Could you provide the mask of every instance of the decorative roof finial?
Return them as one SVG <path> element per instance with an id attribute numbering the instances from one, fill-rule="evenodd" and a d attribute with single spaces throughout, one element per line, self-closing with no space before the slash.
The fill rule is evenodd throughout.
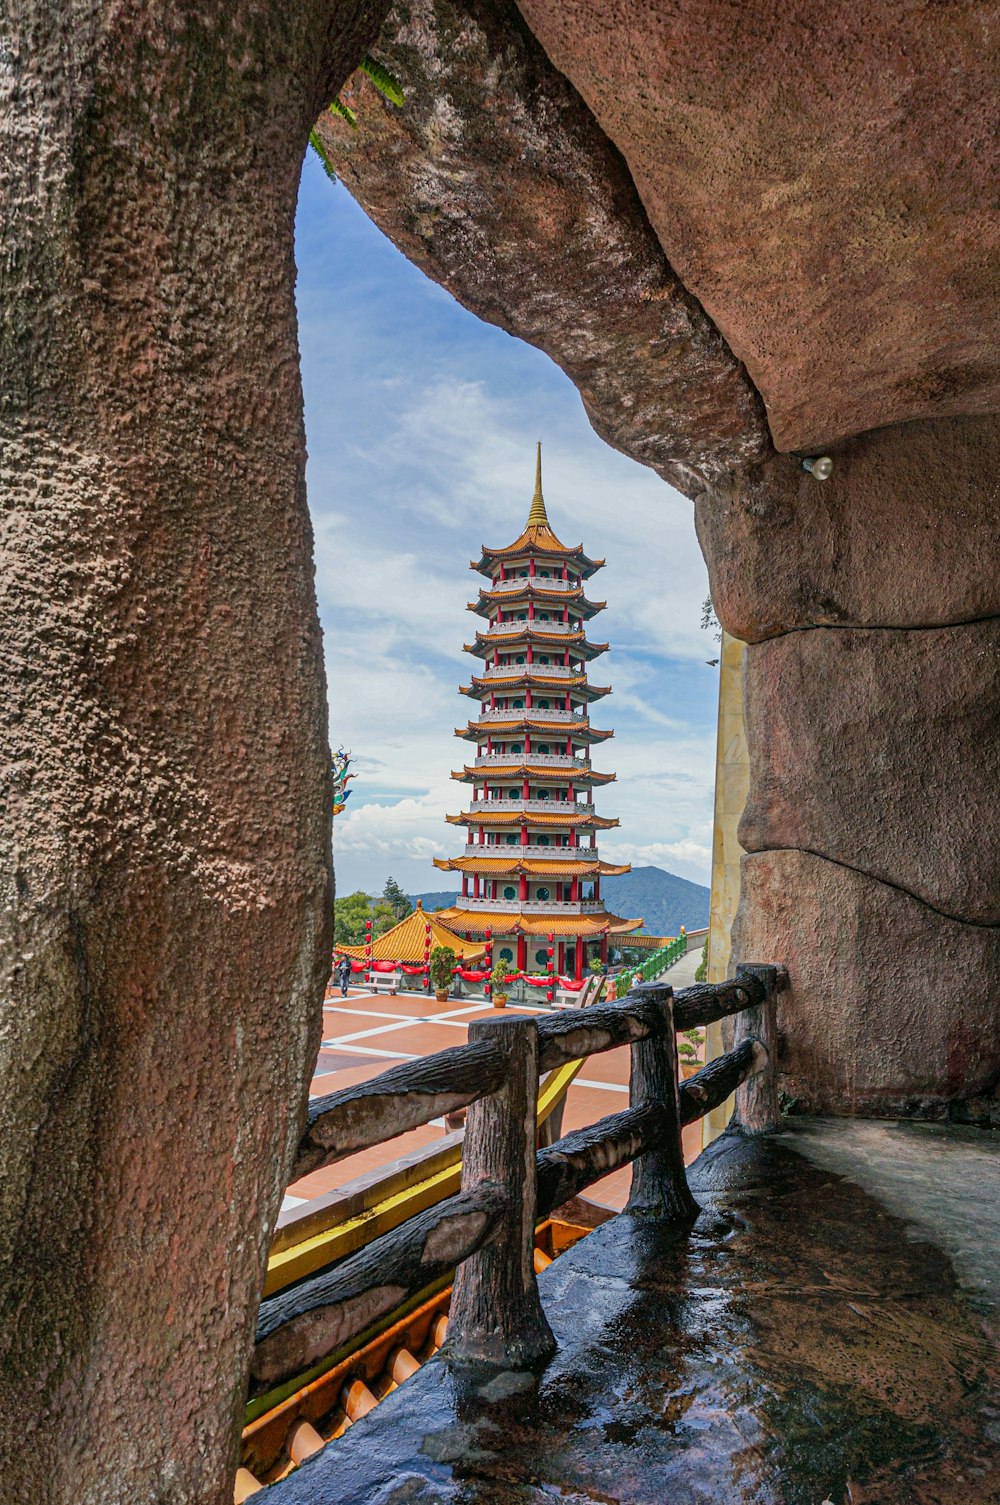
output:
<path id="1" fill-rule="evenodd" d="M 535 490 L 528 518 L 527 526 L 549 526 L 542 492 L 541 469 L 541 442 L 539 441 L 537 446 Z"/>

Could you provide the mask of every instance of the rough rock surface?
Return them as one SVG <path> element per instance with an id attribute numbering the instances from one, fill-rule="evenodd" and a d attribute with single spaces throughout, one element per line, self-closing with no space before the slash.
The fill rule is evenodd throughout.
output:
<path id="1" fill-rule="evenodd" d="M 646 218 L 626 167 L 571 86 L 553 69 L 510 0 L 415 0 L 392 11 L 375 50 L 404 84 L 405 107 L 389 105 L 360 73 L 341 97 L 357 110 L 357 131 L 326 111 L 317 124 L 329 161 L 370 216 L 406 255 L 475 313 L 547 351 L 576 382 L 597 432 L 691 496 L 772 451 L 762 406 L 744 371 L 696 302 L 677 281 Z"/>
<path id="2" fill-rule="evenodd" d="M 19 1505 L 227 1505 L 264 1261 L 315 1063 L 330 939 L 328 721 L 307 512 L 293 289 L 293 220 L 300 164 L 312 119 L 370 43 L 384 12 L 376 5 L 227 3 L 131 5 L 27 0 L 2 45 L 4 258 L 0 361 L 4 429 L 0 602 L 0 981 L 0 1496 Z"/>
<path id="3" fill-rule="evenodd" d="M 745 703 L 751 778 L 739 836 L 746 851 L 795 847 L 826 857 L 907 891 L 929 906 L 958 920 L 1000 927 L 1000 843 L 996 810 L 1000 769 L 1000 619 L 929 630 L 834 629 L 792 633 L 747 651 L 745 673 Z"/>
<path id="4" fill-rule="evenodd" d="M 613 5 L 584 0 L 519 0 L 521 11 L 556 67 L 574 84 L 625 159 L 669 262 L 727 339 L 763 396 L 778 449 L 803 449 L 906 419 L 996 410 L 1000 396 L 1000 337 L 997 91 L 1000 43 L 993 5 L 979 0 L 947 5 L 894 3 L 861 9 L 854 0 L 769 0 L 749 6 L 726 0 L 619 0 Z"/>
<path id="5" fill-rule="evenodd" d="M 779 1028 L 784 1038 L 781 1085 L 807 1111 L 855 1112 L 874 1115 L 940 1114 L 948 1101 L 980 1094 L 1000 1076 L 1000 1037 L 997 998 L 1000 975 L 1000 927 L 965 924 L 942 915 L 902 891 L 819 856 L 797 851 L 769 851 L 744 857 L 741 901 L 732 942 L 739 957 L 776 958 L 788 969 L 790 986 L 779 999 Z"/>
<path id="6" fill-rule="evenodd" d="M 776 456 L 696 502 L 696 526 L 709 569 L 713 602 L 721 621 L 732 635 L 751 643 L 797 627 L 846 624 L 912 627 L 967 622 L 1000 614 L 1000 419 L 992 416 L 906 424 L 862 435 L 833 451 L 835 466 L 831 479 L 819 484 L 792 456 Z"/>

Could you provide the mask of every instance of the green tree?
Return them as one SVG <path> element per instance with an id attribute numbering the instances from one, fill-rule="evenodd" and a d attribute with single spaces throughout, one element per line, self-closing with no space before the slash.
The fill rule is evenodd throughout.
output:
<path id="1" fill-rule="evenodd" d="M 363 891 L 357 891 L 342 898 L 337 897 L 334 907 L 334 932 L 336 945 L 360 945 L 364 943 L 366 920 L 373 918 L 372 901 L 369 895 Z"/>
<path id="2" fill-rule="evenodd" d="M 391 910 L 395 918 L 393 923 L 397 923 L 413 912 L 413 906 L 409 898 L 404 892 L 394 878 L 390 876 L 386 880 L 382 895 L 382 900 Z"/>

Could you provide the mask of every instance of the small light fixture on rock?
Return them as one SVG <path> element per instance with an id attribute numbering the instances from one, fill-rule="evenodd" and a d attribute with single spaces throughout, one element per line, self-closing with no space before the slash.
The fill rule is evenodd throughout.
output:
<path id="1" fill-rule="evenodd" d="M 807 457 L 802 460 L 802 468 L 812 474 L 814 478 L 820 481 L 824 481 L 830 477 L 833 471 L 834 465 L 833 459 L 828 455 L 814 457 Z"/>

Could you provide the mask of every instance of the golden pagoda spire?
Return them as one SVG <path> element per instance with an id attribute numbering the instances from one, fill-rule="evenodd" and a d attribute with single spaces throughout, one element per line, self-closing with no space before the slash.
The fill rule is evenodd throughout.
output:
<path id="1" fill-rule="evenodd" d="M 535 526 L 549 527 L 547 515 L 542 493 L 541 468 L 541 443 L 539 440 L 537 445 L 535 489 L 527 522 L 528 529 Z"/>

